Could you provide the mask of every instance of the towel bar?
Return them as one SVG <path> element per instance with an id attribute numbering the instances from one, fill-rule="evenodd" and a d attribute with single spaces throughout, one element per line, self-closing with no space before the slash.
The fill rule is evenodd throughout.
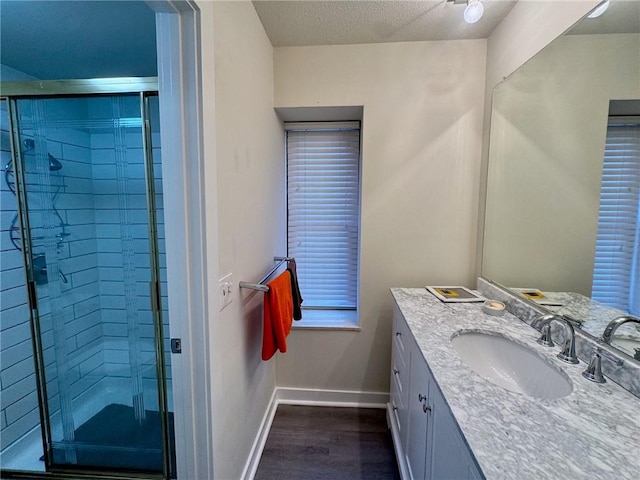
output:
<path id="1" fill-rule="evenodd" d="M 239 288 L 245 288 L 265 292 L 269 292 L 269 287 L 263 284 L 282 264 L 293 259 L 293 257 L 274 257 L 274 262 L 277 262 L 275 266 L 257 283 L 253 283 L 241 281 L 239 283 Z"/>

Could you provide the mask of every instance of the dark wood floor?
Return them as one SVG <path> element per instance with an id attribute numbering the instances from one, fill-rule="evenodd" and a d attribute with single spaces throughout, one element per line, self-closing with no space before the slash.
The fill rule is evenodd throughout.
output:
<path id="1" fill-rule="evenodd" d="M 390 432 L 387 427 L 385 409 L 346 408 L 338 407 L 316 407 L 279 405 L 254 480 L 395 480 L 400 479 Z"/>

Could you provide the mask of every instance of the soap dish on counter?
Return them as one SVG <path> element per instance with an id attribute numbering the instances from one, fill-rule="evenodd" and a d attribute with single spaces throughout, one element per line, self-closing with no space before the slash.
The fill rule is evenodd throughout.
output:
<path id="1" fill-rule="evenodd" d="M 506 308 L 505 304 L 499 301 L 493 300 L 488 300 L 484 302 L 482 308 L 483 312 L 489 315 L 497 316 L 501 316 L 505 313 Z"/>

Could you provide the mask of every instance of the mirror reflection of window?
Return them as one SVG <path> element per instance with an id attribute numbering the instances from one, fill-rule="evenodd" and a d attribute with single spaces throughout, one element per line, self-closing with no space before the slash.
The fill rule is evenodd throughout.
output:
<path id="1" fill-rule="evenodd" d="M 609 120 L 604 158 L 594 270 L 592 295 L 594 299 L 613 307 L 628 311 L 635 315 L 640 315 L 640 115 L 635 116 L 610 116 Z"/>

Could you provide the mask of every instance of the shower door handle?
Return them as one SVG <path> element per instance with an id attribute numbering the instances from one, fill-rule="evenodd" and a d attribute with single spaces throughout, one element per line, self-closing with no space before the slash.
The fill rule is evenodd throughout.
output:
<path id="1" fill-rule="evenodd" d="M 29 281 L 28 282 L 28 292 L 29 302 L 31 309 L 36 310 L 38 309 L 38 306 L 36 290 L 36 286 L 35 281 L 31 280 Z"/>
<path id="2" fill-rule="evenodd" d="M 182 347 L 181 338 L 171 338 L 170 342 L 171 346 L 171 353 L 176 354 L 181 354 L 182 352 Z"/>
<path id="3" fill-rule="evenodd" d="M 158 281 L 151 281 L 150 284 L 150 290 L 151 308 L 152 312 L 158 312 L 160 309 L 160 286 Z"/>

